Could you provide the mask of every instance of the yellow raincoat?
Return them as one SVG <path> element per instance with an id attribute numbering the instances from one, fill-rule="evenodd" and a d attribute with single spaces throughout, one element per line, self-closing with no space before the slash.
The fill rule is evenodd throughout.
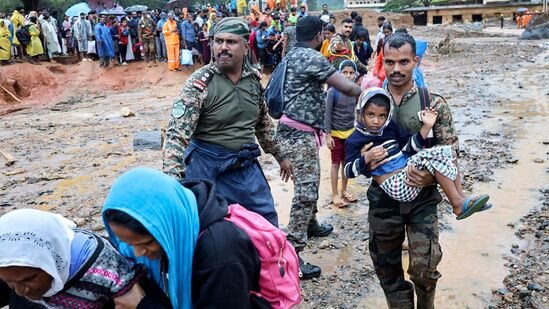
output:
<path id="1" fill-rule="evenodd" d="M 11 44 L 9 39 L 10 37 L 10 33 L 9 29 L 5 24 L 4 20 L 0 20 L 0 61 L 10 60 L 11 56 Z"/>
<path id="2" fill-rule="evenodd" d="M 35 56 L 40 55 L 44 53 L 43 47 L 41 41 L 39 37 L 40 33 L 36 24 L 31 23 L 29 28 L 29 32 L 31 36 L 31 38 L 30 43 L 26 46 L 26 51 L 29 56 Z"/>
<path id="3" fill-rule="evenodd" d="M 15 10 L 12 15 L 11 19 L 10 20 L 13 25 L 13 33 L 15 34 L 17 31 L 17 29 L 25 24 L 25 19 L 24 17 L 19 11 Z M 14 34 L 13 40 L 13 44 L 16 45 L 20 45 L 20 43 L 15 35 Z"/>

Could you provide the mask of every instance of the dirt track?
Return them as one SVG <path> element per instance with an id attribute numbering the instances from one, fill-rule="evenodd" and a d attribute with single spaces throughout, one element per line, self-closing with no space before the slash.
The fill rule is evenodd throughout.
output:
<path id="1" fill-rule="evenodd" d="M 548 210 L 539 210 L 548 196 L 539 194 L 539 189 L 548 190 L 548 173 L 547 116 L 549 111 L 547 86 L 549 63 L 549 42 L 520 42 L 514 37 L 471 37 L 454 40 L 456 52 L 444 56 L 431 51 L 422 64 L 430 90 L 446 97 L 452 107 L 462 146 L 460 162 L 468 188 L 491 194 L 495 206 L 493 210 L 458 223 L 449 215 L 449 206 L 441 207 L 441 243 L 445 254 L 440 270 L 443 275 L 438 288 L 437 303 L 440 308 L 519 307 L 522 303 L 547 305 L 547 266 L 519 262 L 535 253 L 547 262 L 547 228 L 537 237 L 535 228 L 518 221 L 532 210 L 529 222 L 534 222 Z M 165 68 L 144 69 L 143 63 L 101 72 L 96 62 L 61 67 L 66 73 L 55 72 L 53 78 L 47 71 L 52 72 L 51 65 L 44 64 L 40 70 L 45 73 L 32 83 L 49 87 L 48 77 L 58 86 L 54 93 L 32 93 L 25 104 L 33 107 L 0 117 L 0 150 L 9 152 L 17 160 L 12 166 L 0 168 L 0 214 L 15 208 L 32 207 L 57 212 L 75 220 L 81 226 L 101 231 L 102 225 L 98 215 L 110 185 L 118 175 L 136 166 L 161 167 L 161 151 L 132 151 L 133 134 L 137 131 L 157 130 L 166 125 L 173 98 L 188 74 L 165 72 Z M 323 171 L 320 205 L 320 217 L 334 224 L 336 231 L 331 237 L 312 241 L 304 254 L 307 259 L 323 266 L 322 278 L 302 283 L 304 298 L 301 308 L 383 308 L 384 301 L 368 256 L 366 181 L 362 179 L 352 183 L 352 190 L 360 196 L 360 203 L 343 210 L 336 210 L 326 203 L 329 196 L 327 149 L 322 149 Z M 262 161 L 271 184 L 283 225 L 287 221 L 291 184 L 280 184 L 272 157 L 264 157 Z M 414 28 L 410 33 L 419 38 L 426 38 L 434 45 L 443 38 L 441 34 L 456 32 L 451 29 Z M 135 111 L 135 117 L 123 118 L 119 109 L 125 106 Z M 33 65 L 15 65 L 8 69 L 27 73 Z M 528 290 L 527 283 L 536 283 L 545 288 L 543 292 Z M 515 229 L 524 229 L 525 241 L 514 237 Z M 516 276 L 502 283 L 509 272 L 504 263 L 511 267 Z M 135 73 L 131 79 L 122 77 L 128 72 Z M 513 296 L 523 288 L 524 297 Z M 504 256 L 516 262 L 505 262 Z M 523 265 L 515 270 L 512 265 Z"/>

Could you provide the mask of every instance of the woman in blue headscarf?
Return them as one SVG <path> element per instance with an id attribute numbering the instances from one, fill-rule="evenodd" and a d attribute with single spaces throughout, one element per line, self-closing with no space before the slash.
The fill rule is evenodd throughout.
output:
<path id="1" fill-rule="evenodd" d="M 156 170 L 137 168 L 126 173 L 116 180 L 103 207 L 103 217 L 107 231 L 113 243 L 124 256 L 146 266 L 150 277 L 154 279 L 169 299 L 173 308 L 257 308 L 256 304 L 265 301 L 253 295 L 250 291 L 259 291 L 260 260 L 253 244 L 246 233 L 233 224 L 223 219 L 228 213 L 227 201 L 215 194 L 215 188 L 212 183 L 194 180 L 178 181 Z M 147 297 L 148 290 L 144 288 L 135 290 L 116 300 L 117 304 L 132 307 L 147 308 L 151 307 L 158 308 L 157 297 Z"/>

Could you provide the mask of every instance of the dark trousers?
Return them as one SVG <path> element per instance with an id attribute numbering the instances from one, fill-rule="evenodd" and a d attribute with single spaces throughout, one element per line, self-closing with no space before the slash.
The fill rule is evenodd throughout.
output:
<path id="1" fill-rule="evenodd" d="M 437 280 L 442 276 L 437 270 L 437 266 L 441 260 L 442 253 L 438 238 L 438 229 L 437 206 L 442 200 L 436 186 L 424 187 L 416 200 L 406 203 L 397 202 L 386 195 L 374 180 L 367 193 L 370 205 L 368 217 L 370 238 L 369 245 L 370 254 L 379 280 L 389 303 L 400 303 L 399 307 L 413 308 L 413 292 L 408 306 L 403 306 L 402 293 L 398 293 L 409 288 L 409 283 L 405 282 L 402 264 L 402 246 L 406 232 L 409 243 L 409 257 L 410 261 L 408 271 L 411 280 L 414 284 L 418 300 L 417 309 L 434 308 L 433 303 Z"/>
<path id="2" fill-rule="evenodd" d="M 120 58 L 121 58 L 120 63 L 122 63 L 126 62 L 126 56 L 128 45 L 126 44 L 119 44 L 119 48 Z"/>

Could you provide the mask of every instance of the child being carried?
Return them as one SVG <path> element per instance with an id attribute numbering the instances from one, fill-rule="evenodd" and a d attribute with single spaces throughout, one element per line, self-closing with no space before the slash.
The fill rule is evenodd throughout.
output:
<path id="1" fill-rule="evenodd" d="M 430 148 L 426 148 L 428 137 L 438 115 L 434 109 L 430 108 L 420 112 L 420 119 L 424 125 L 418 133 L 412 134 L 401 128 L 391 118 L 393 107 L 390 94 L 386 90 L 379 88 L 370 88 L 361 94 L 357 107 L 355 130 L 347 140 L 346 145 L 345 175 L 350 179 L 361 175 L 372 176 L 386 194 L 393 199 L 400 202 L 410 202 L 417 198 L 421 188 L 410 186 L 406 183 L 407 175 L 405 169 L 410 164 L 415 165 L 418 169 L 427 170 L 434 176 L 437 182 L 442 188 L 449 200 L 458 220 L 464 219 L 479 211 L 490 209 L 491 205 L 485 203 L 489 200 L 489 195 L 471 196 L 466 196 L 461 186 L 461 179 L 456 160 L 457 156 L 450 146 L 437 146 Z M 368 165 L 380 161 L 379 152 L 373 151 L 363 152 L 364 147 L 371 143 L 375 146 L 381 145 L 386 149 L 388 154 L 385 163 L 370 171 Z"/>

